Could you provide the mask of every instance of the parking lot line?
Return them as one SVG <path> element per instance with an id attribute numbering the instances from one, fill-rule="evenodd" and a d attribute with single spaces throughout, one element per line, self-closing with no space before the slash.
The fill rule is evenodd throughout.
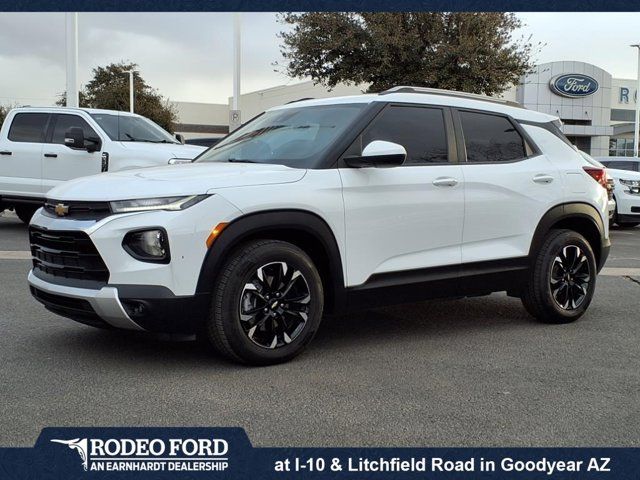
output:
<path id="1" fill-rule="evenodd" d="M 27 260 L 31 259 L 31 252 L 27 251 L 0 251 L 0 260 Z"/>
<path id="2" fill-rule="evenodd" d="M 640 276 L 640 268 L 613 267 L 604 267 L 600 273 L 600 275 L 609 276 Z"/>

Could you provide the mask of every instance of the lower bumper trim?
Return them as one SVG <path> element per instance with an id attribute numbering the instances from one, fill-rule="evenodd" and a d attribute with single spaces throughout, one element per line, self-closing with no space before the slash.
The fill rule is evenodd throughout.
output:
<path id="1" fill-rule="evenodd" d="M 197 294 L 190 296 L 177 296 L 166 287 L 146 285 L 106 285 L 99 289 L 78 288 L 47 282 L 30 272 L 28 278 L 33 296 L 48 309 L 55 313 L 82 323 L 98 327 L 148 331 L 160 333 L 192 334 L 197 332 L 207 317 L 210 303 L 210 295 L 206 293 Z"/>
<path id="2" fill-rule="evenodd" d="M 141 326 L 130 318 L 123 307 L 118 296 L 118 289 L 106 286 L 98 290 L 86 289 L 54 284 L 46 282 L 36 276 L 30 271 L 28 277 L 29 284 L 38 291 L 50 295 L 86 301 L 98 317 L 111 326 L 117 328 L 132 330 L 145 330 Z M 61 303 L 47 305 L 36 293 L 35 298 L 47 306 L 65 312 L 65 316 L 70 318 L 81 317 L 88 312 L 79 312 L 77 308 Z"/>

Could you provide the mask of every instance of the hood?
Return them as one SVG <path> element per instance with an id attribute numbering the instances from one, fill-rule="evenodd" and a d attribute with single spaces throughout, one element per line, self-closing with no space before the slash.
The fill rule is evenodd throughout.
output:
<path id="1" fill-rule="evenodd" d="M 106 201 L 213 193 L 218 189 L 298 182 L 305 176 L 306 170 L 287 167 L 282 165 L 227 163 L 214 162 L 208 163 L 198 163 L 131 170 L 96 175 L 77 179 L 66 182 L 54 188 L 47 193 L 47 197 L 56 200 L 97 201 Z"/>
<path id="2" fill-rule="evenodd" d="M 125 149 L 132 152 L 143 152 L 147 154 L 151 152 L 156 152 L 166 154 L 168 158 L 194 158 L 204 151 L 206 147 L 195 145 L 189 145 L 165 143 L 135 142 L 120 142 L 124 150 Z"/>

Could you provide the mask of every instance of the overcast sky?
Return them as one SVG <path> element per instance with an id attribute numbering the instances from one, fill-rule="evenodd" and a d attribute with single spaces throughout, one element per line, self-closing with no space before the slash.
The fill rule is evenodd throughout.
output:
<path id="1" fill-rule="evenodd" d="M 79 72 L 81 84 L 89 80 L 92 67 L 122 60 L 134 61 L 139 64 L 141 73 L 148 83 L 172 100 L 183 101 L 226 103 L 232 91 L 232 13 L 81 13 L 79 19 Z M 51 105 L 65 88 L 65 21 L 63 13 L 0 13 L 0 104 L 16 102 L 22 104 Z M 636 78 L 636 53 L 627 45 L 640 42 L 640 13 L 528 13 L 518 15 L 526 24 L 521 34 L 545 45 L 535 59 L 538 63 L 557 60 L 577 60 L 593 63 L 610 72 L 615 77 Z M 246 92 L 299 81 L 274 71 L 273 63 L 281 60 L 278 32 L 283 29 L 274 13 L 243 13 L 243 32 L 242 91 Z"/>

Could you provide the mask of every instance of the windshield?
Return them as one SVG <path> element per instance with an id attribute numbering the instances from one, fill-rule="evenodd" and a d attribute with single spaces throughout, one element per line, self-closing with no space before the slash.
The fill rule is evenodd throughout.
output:
<path id="1" fill-rule="evenodd" d="M 260 116 L 231 134 L 213 148 L 203 153 L 196 161 L 209 162 L 237 162 L 281 164 L 298 168 L 312 168 L 321 157 L 333 144 L 337 137 L 345 131 L 367 104 L 358 104 L 349 104 L 295 107 L 269 111 Z"/>
<path id="2" fill-rule="evenodd" d="M 111 114 L 99 113 L 94 113 L 90 115 L 100 126 L 113 141 L 120 141 L 162 143 L 179 143 L 172 135 L 150 120 L 144 117 L 138 116 L 120 115 L 116 113 Z"/>

